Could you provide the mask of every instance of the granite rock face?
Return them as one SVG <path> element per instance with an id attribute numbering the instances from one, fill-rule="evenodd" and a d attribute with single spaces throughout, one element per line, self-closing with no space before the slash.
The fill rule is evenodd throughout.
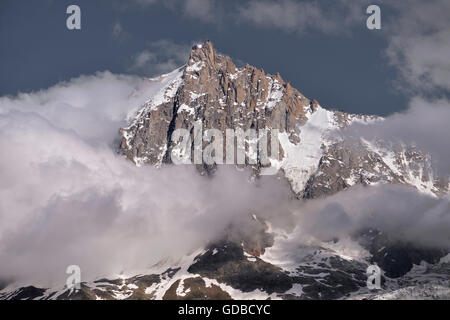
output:
<path id="1" fill-rule="evenodd" d="M 215 129 L 221 130 L 226 140 L 226 129 L 241 129 L 245 132 L 249 129 L 278 129 L 291 135 L 291 139 L 295 139 L 298 134 L 298 124 L 307 121 L 306 112 L 317 107 L 317 103 L 311 101 L 283 80 L 278 73 L 274 76 L 247 64 L 244 68 L 237 68 L 230 58 L 219 54 L 215 51 L 211 42 L 206 42 L 202 45 L 196 46 L 192 49 L 187 65 L 171 74 L 175 79 L 161 93 L 164 99 L 151 99 L 139 112 L 128 128 L 121 129 L 122 140 L 121 152 L 137 164 L 150 164 L 158 166 L 164 162 L 170 163 L 170 153 L 172 149 L 171 139 L 173 131 L 181 128 L 193 132 L 195 123 L 200 123 L 202 130 Z"/>
<path id="2" fill-rule="evenodd" d="M 439 195 L 448 193 L 448 180 L 437 177 L 432 170 L 429 157 L 415 147 L 376 141 L 366 141 L 362 139 L 347 137 L 341 133 L 354 122 L 365 123 L 384 120 L 374 116 L 358 115 L 323 109 L 316 100 L 307 98 L 278 75 L 265 74 L 264 70 L 248 65 L 239 69 L 229 57 L 219 54 L 208 40 L 204 44 L 193 46 L 187 65 L 161 78 L 168 83 L 138 111 L 128 127 L 120 130 L 122 141 L 119 152 L 138 165 L 150 165 L 159 166 L 171 163 L 171 154 L 176 146 L 172 140 L 175 129 L 186 129 L 190 134 L 190 152 L 187 156 L 191 163 L 196 163 L 194 147 L 196 136 L 200 129 L 203 134 L 209 129 L 217 129 L 222 133 L 223 162 L 226 162 L 227 129 L 246 131 L 253 128 L 256 132 L 278 130 L 279 154 L 269 162 L 257 156 L 259 145 L 251 145 L 253 137 L 246 137 L 246 152 L 245 165 L 252 167 L 258 176 L 262 168 L 270 166 L 278 168 L 290 183 L 293 193 L 299 198 L 313 198 L 332 194 L 356 184 L 395 183 L 410 185 L 428 194 Z M 209 173 L 212 165 L 198 166 Z M 269 154 L 272 145 L 267 142 Z M 235 153 L 232 158 L 236 160 Z"/>

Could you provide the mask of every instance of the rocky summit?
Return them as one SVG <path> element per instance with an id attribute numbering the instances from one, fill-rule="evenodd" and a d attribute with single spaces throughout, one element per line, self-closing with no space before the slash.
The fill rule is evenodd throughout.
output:
<path id="1" fill-rule="evenodd" d="M 129 126 L 120 130 L 121 140 L 120 152 L 137 165 L 149 165 L 160 166 L 171 162 L 170 154 L 173 150 L 172 133 L 177 129 L 185 129 L 192 133 L 192 149 L 194 142 L 194 128 L 197 123 L 203 130 L 218 129 L 226 136 L 226 129 L 258 130 L 267 129 L 279 129 L 280 156 L 270 163 L 279 169 L 290 183 L 292 191 L 298 198 L 313 198 L 330 195 L 357 184 L 397 183 L 412 186 L 420 191 L 435 195 L 442 195 L 448 193 L 448 179 L 441 179 L 434 173 L 428 156 L 413 146 L 347 137 L 340 132 L 355 122 L 366 123 L 384 120 L 380 117 L 354 114 L 324 109 L 315 99 L 308 99 L 279 75 L 266 74 L 264 70 L 248 65 L 239 69 L 229 57 L 219 54 L 208 40 L 204 44 L 193 47 L 186 65 L 157 79 L 162 85 L 160 91 L 146 102 L 132 118 Z M 257 174 L 264 164 L 259 161 L 255 164 L 247 163 Z"/>
<path id="2" fill-rule="evenodd" d="M 120 129 L 120 153 L 138 166 L 148 165 L 158 167 L 171 164 L 171 153 L 175 147 L 172 137 L 176 129 L 186 129 L 192 136 L 190 148 L 194 147 L 196 125 L 204 129 L 219 129 L 225 137 L 227 129 L 279 130 L 280 154 L 269 165 L 278 168 L 278 175 L 288 181 L 293 198 L 308 200 L 330 196 L 356 185 L 398 184 L 407 186 L 437 199 L 449 193 L 449 180 L 437 175 L 432 166 L 430 156 L 413 146 L 379 140 L 368 140 L 345 133 L 350 124 L 383 121 L 381 117 L 351 114 L 324 108 L 315 100 L 306 97 L 278 74 L 273 75 L 253 66 L 236 67 L 231 58 L 217 52 L 210 41 L 193 47 L 186 65 L 150 81 L 159 84 L 159 91 L 129 117 L 129 126 Z M 379 229 L 362 230 L 351 239 L 332 239 L 296 246 L 295 256 L 290 250 L 291 235 L 274 230 L 256 214 L 249 217 L 252 232 L 260 239 L 255 242 L 247 241 L 244 234 L 241 238 L 224 238 L 179 259 L 162 261 L 149 269 L 148 273 L 116 279 L 100 279 L 82 284 L 79 291 L 71 293 L 66 288 L 54 289 L 30 287 L 0 290 L 0 299 L 390 299 L 417 298 L 450 299 L 450 258 L 446 250 L 421 248 L 408 243 L 393 242 Z M 383 269 L 382 289 L 373 291 L 367 288 L 367 267 L 375 263 Z M 247 160 L 244 165 L 250 167 L 256 178 L 267 165 L 258 160 L 255 164 Z M 199 173 L 214 175 L 217 165 L 198 165 Z"/>

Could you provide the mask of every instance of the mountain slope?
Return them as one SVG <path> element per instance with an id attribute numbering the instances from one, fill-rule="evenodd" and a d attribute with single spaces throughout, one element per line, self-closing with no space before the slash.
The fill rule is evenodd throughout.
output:
<path id="1" fill-rule="evenodd" d="M 192 48 L 187 65 L 163 77 L 167 85 L 141 108 L 128 127 L 120 130 L 122 138 L 120 152 L 139 166 L 146 164 L 160 166 L 171 162 L 171 153 L 175 144 L 171 141 L 173 131 L 181 128 L 190 131 L 193 149 L 195 125 L 200 125 L 203 131 L 211 128 L 220 130 L 226 138 L 226 129 L 280 130 L 279 139 L 281 147 L 280 158 L 271 160 L 271 166 L 281 169 L 291 185 L 293 193 L 298 197 L 313 198 L 332 194 L 356 184 L 397 183 L 412 186 L 423 192 L 434 195 L 442 195 L 448 193 L 448 180 L 440 179 L 434 174 L 427 156 L 412 146 L 388 144 L 382 141 L 366 141 L 362 139 L 345 137 L 340 131 L 355 122 L 364 123 L 384 120 L 374 116 L 357 115 L 323 109 L 317 101 L 308 99 L 278 75 L 271 75 L 250 65 L 238 69 L 229 57 L 221 55 L 215 51 L 210 41 Z M 248 158 L 245 163 L 254 169 L 257 175 L 266 165 L 259 160 L 254 164 Z"/>

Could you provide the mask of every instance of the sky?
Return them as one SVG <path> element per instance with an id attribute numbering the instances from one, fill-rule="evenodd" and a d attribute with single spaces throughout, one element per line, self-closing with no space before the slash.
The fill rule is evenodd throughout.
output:
<path id="1" fill-rule="evenodd" d="M 225 170 L 217 179 L 205 180 L 194 171 L 175 167 L 156 170 L 150 167 L 138 168 L 116 153 L 118 129 L 126 125 L 126 116 L 146 101 L 156 90 L 145 77 L 170 71 L 185 63 L 191 46 L 206 39 L 212 40 L 217 50 L 230 56 L 240 64 L 248 62 L 270 73 L 278 72 L 308 97 L 317 99 L 324 107 L 338 108 L 351 112 L 386 115 L 385 121 L 352 128 L 358 135 L 413 144 L 430 153 L 442 175 L 450 176 L 449 154 L 450 118 L 450 43 L 450 2 L 446 0 L 379 2 L 382 12 L 382 29 L 370 31 L 366 27 L 366 0 L 300 1 L 216 1 L 212 0 L 46 1 L 2 0 L 0 4 L 0 139 L 0 262 L 0 281 L 22 280 L 24 284 L 38 279 L 44 286 L 65 277 L 65 266 L 75 263 L 81 265 L 84 272 L 94 278 L 103 273 L 116 274 L 122 270 L 142 270 L 166 255 L 176 255 L 198 247 L 220 235 L 224 225 L 247 216 L 249 207 L 270 220 L 273 211 L 277 218 L 292 214 L 286 185 L 281 181 L 266 181 L 260 185 L 251 185 L 234 170 Z M 370 223 L 406 239 L 449 248 L 449 200 L 432 198 L 395 186 L 380 186 L 373 188 L 356 188 L 323 200 L 314 200 L 298 213 L 299 237 L 305 234 L 325 238 L 349 233 Z M 66 28 L 66 7 L 77 3 L 81 9 L 81 30 L 71 31 Z M 341 215 L 350 223 L 342 226 Z M 332 220 L 336 211 L 339 219 Z"/>
<path id="2" fill-rule="evenodd" d="M 238 63 L 249 63 L 273 74 L 277 72 L 307 97 L 317 99 L 323 106 L 355 113 L 386 115 L 406 109 L 408 96 L 404 89 L 407 85 L 387 52 L 394 27 L 388 21 L 397 19 L 395 9 L 377 0 L 369 2 L 382 6 L 382 30 L 369 30 L 366 26 L 368 2 L 363 0 L 351 1 L 302 1 L 286 0 L 278 2 L 262 1 L 168 0 L 133 0 L 129 1 L 109 0 L 43 0 L 37 1 L 3 0 L 0 5 L 0 95 L 11 95 L 43 89 L 78 76 L 107 70 L 113 73 L 152 76 L 170 71 L 185 63 L 190 48 L 194 43 L 210 39 L 219 52 L 229 55 Z M 81 30 L 70 31 L 66 27 L 66 7 L 76 3 L 81 9 Z"/>

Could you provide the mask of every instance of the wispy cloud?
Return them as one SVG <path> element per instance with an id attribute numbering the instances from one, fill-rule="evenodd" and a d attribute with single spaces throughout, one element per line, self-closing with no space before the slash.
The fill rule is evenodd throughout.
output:
<path id="1" fill-rule="evenodd" d="M 219 170 L 217 179 L 207 179 L 184 167 L 157 170 L 137 167 L 116 154 L 118 128 L 124 126 L 127 114 L 143 103 L 156 92 L 153 82 L 138 77 L 114 75 L 107 71 L 91 76 L 84 76 L 35 93 L 0 98 L 0 177 L 0 262 L 0 280 L 13 278 L 29 283 L 39 281 L 45 285 L 65 277 L 65 268 L 70 264 L 79 264 L 87 277 L 144 269 L 164 256 L 182 254 L 220 236 L 226 225 L 243 213 L 256 212 L 275 224 L 291 213 L 286 209 L 288 190 L 278 182 L 272 181 L 256 186 L 248 184 L 246 177 L 235 170 Z M 299 209 L 296 218 L 299 240 L 293 243 L 297 246 L 304 236 L 314 236 L 320 239 L 350 234 L 362 227 L 378 227 L 403 240 L 416 241 L 428 245 L 448 247 L 450 223 L 448 199 L 433 199 L 403 188 L 385 186 L 377 188 L 357 188 L 330 198 L 313 201 Z M 416 87 L 449 89 L 448 42 L 449 25 L 445 15 L 449 8 L 448 1 L 413 2 L 414 11 L 405 4 L 394 4 L 401 16 L 391 21 L 394 32 L 389 36 L 389 57 L 410 84 Z M 437 157 L 445 173 L 449 173 L 448 125 L 450 102 L 443 100 L 429 100 L 414 96 L 407 112 L 388 117 L 385 122 L 365 127 L 364 135 L 374 134 L 387 139 L 399 139 L 416 144 Z M 243 20 L 259 26 L 281 28 L 293 32 L 301 32 L 309 28 L 327 32 L 341 30 L 332 12 L 326 12 L 315 2 L 295 2 L 287 0 L 275 3 L 251 1 L 243 4 L 238 12 Z M 190 46 L 167 40 L 160 40 L 149 44 L 131 60 L 130 71 L 147 74 L 157 74 L 169 71 L 185 63 Z M 216 3 L 198 10 L 204 1 L 187 1 L 182 10 L 187 17 L 210 17 Z M 349 12 L 342 25 L 351 26 L 365 15 L 348 6 L 349 1 L 339 1 Z M 118 23 L 112 30 L 112 34 L 120 35 L 125 31 Z M 142 5 L 156 4 L 156 0 L 136 0 Z"/>
<path id="2" fill-rule="evenodd" d="M 429 1 L 414 0 L 410 1 L 378 2 L 382 11 L 383 29 L 377 33 L 386 39 L 388 44 L 386 51 L 387 56 L 392 65 L 400 71 L 402 77 L 416 92 L 435 91 L 439 89 L 450 90 L 450 45 L 448 40 L 450 36 L 450 21 L 447 16 L 450 9 L 450 2 L 445 0 L 435 0 Z M 329 34 L 345 34 L 353 28 L 365 28 L 365 21 L 368 17 L 365 11 L 368 5 L 374 2 L 362 0 L 352 1 L 348 0 L 330 1 L 295 1 L 291 0 L 271 1 L 251 1 L 241 3 L 237 8 L 240 22 L 247 22 L 260 27 L 273 28 L 286 32 L 294 32 L 317 31 Z"/>
<path id="3" fill-rule="evenodd" d="M 215 0 L 188 0 L 184 2 L 184 13 L 188 16 L 195 19 L 195 18 L 200 19 L 203 21 L 209 22 L 218 21 L 217 9 L 218 5 Z"/>
<path id="4" fill-rule="evenodd" d="M 441 97 L 450 93 L 450 26 L 450 22 L 447 16 L 450 11 L 450 2 L 443 0 L 424 1 L 414 0 L 406 2 L 389 2 L 389 6 L 395 9 L 395 14 L 386 21 L 384 33 L 388 39 L 387 55 L 392 65 L 400 72 L 403 81 L 398 83 L 400 90 L 404 90 L 409 97 L 409 109 L 404 112 L 394 114 L 381 123 L 374 125 L 359 128 L 364 135 L 375 136 L 390 140 L 399 140 L 415 145 L 431 154 L 441 172 L 445 176 L 450 175 L 450 147 L 446 140 L 441 138 L 450 136 L 449 122 L 450 116 L 450 100 Z"/>
<path id="5" fill-rule="evenodd" d="M 167 8 L 186 17 L 209 23 L 217 23 L 221 19 L 221 15 L 219 14 L 221 5 L 219 1 L 215 0 L 163 0 L 165 1 L 157 0 L 133 0 L 138 4 L 142 6 L 149 6 L 158 4 L 163 5 Z"/>
<path id="6" fill-rule="evenodd" d="M 438 89 L 450 90 L 450 21 L 447 16 L 450 11 L 450 2 L 445 0 L 437 0 L 427 1 L 413 0 L 408 2 L 402 1 L 390 2 L 389 6 L 395 9 L 396 14 L 388 22 L 386 34 L 389 41 L 387 53 L 393 65 L 401 71 L 403 77 L 413 88 L 415 92 L 422 92 Z"/>
<path id="7" fill-rule="evenodd" d="M 171 10 L 191 19 L 213 24 L 221 24 L 225 21 L 229 23 L 250 23 L 256 26 L 277 28 L 290 32 L 302 32 L 306 30 L 316 30 L 327 33 L 348 33 L 349 27 L 359 23 L 365 27 L 365 9 L 370 2 L 369 0 L 300 1 L 289 0 L 273 1 L 266 0 L 260 1 L 253 0 L 234 2 L 223 2 L 215 0 L 170 0 L 166 1 L 152 0 L 134 0 L 137 4 L 143 6 L 162 5 Z"/>
<path id="8" fill-rule="evenodd" d="M 187 61 L 192 44 L 181 44 L 165 39 L 164 39 L 148 43 L 145 49 L 137 53 L 132 59 L 129 69 L 129 71 L 139 73 L 137 74 L 152 76 L 171 71 L 178 67 L 184 65 Z"/>
<path id="9" fill-rule="evenodd" d="M 312 200 L 304 203 L 296 210 L 295 219 L 295 230 L 291 237 L 298 240 L 288 242 L 290 246 L 289 253 L 296 252 L 299 243 L 304 243 L 309 240 L 311 236 L 322 241 L 328 241 L 332 239 L 344 239 L 355 236 L 363 230 L 372 229 L 381 230 L 387 237 L 388 241 L 413 244 L 420 247 L 426 247 L 450 249 L 450 203 L 448 199 L 437 199 L 416 192 L 412 189 L 396 185 L 381 185 L 368 187 L 357 186 L 326 198 Z"/>
<path id="10" fill-rule="evenodd" d="M 411 145 L 415 146 L 431 155 L 433 163 L 438 172 L 441 177 L 450 177 L 450 144 L 442 137 L 450 137 L 450 126 L 448 125 L 450 117 L 450 101 L 445 99 L 429 100 L 417 96 L 411 98 L 408 109 L 403 112 L 392 114 L 383 121 L 368 125 L 355 124 L 351 127 L 350 134 L 355 134 L 370 139 L 382 139 L 388 141 L 402 142 Z"/>
<path id="11" fill-rule="evenodd" d="M 274 27 L 287 30 L 285 31 L 303 31 L 309 27 L 318 27 L 322 30 L 327 30 L 333 27 L 330 22 L 322 17 L 322 12 L 319 6 L 316 2 L 297 2 L 289 0 L 284 0 L 279 2 L 263 1 L 251 1 L 240 9 L 240 17 L 256 25 L 268 27 Z"/>
<path id="12" fill-rule="evenodd" d="M 1 175 L 0 186 L 0 279 L 14 279 L 23 284 L 54 285 L 64 285 L 66 266 L 76 264 L 82 268 L 84 281 L 100 276 L 115 276 L 124 270 L 129 273 L 142 272 L 162 258 L 186 254 L 221 236 L 229 223 L 243 215 L 247 216 L 253 209 L 259 212 L 274 211 L 281 199 L 287 199 L 289 189 L 275 186 L 281 184 L 275 178 L 260 185 L 249 183 L 247 173 L 225 168 L 218 171 L 216 179 L 204 178 L 192 167 L 174 167 L 158 170 L 151 167 L 138 168 L 117 153 L 114 141 L 120 127 L 125 125 L 126 114 L 150 97 L 158 83 L 140 78 L 101 73 L 94 76 L 81 77 L 40 92 L 0 98 L 0 171 Z"/>
<path id="13" fill-rule="evenodd" d="M 244 3 L 238 8 L 240 21 L 247 22 L 257 26 L 276 28 L 286 32 L 303 32 L 307 30 L 314 30 L 326 33 L 347 33 L 350 27 L 358 23 L 365 27 L 364 20 L 366 20 L 364 3 L 368 2 L 363 0 L 355 1 L 342 0 L 334 1 L 302 1 L 284 0 L 275 2 L 273 1 L 258 1 L 252 0 Z"/>
<path id="14" fill-rule="evenodd" d="M 131 34 L 129 33 L 125 30 L 120 22 L 117 22 L 113 25 L 112 30 L 112 37 L 116 39 L 121 42 L 124 42 L 131 38 Z"/>

